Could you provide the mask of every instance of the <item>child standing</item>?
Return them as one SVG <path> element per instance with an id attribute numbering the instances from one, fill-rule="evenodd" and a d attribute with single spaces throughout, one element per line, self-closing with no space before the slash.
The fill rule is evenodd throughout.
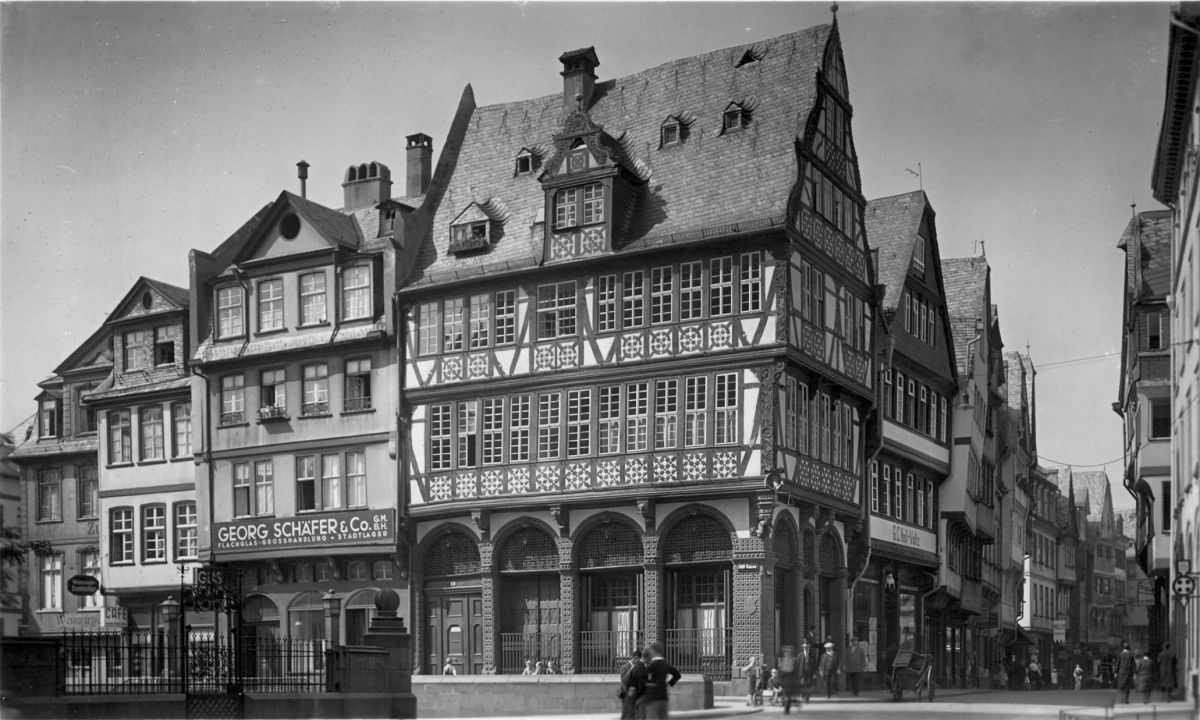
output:
<path id="1" fill-rule="evenodd" d="M 1081 690 L 1082 682 L 1084 673 L 1080 665 L 1077 664 L 1073 673 L 1074 679 L 1074 690 L 1077 692 Z"/>
<path id="2" fill-rule="evenodd" d="M 760 665 L 758 655 L 750 655 L 748 664 L 743 669 L 747 679 L 747 706 L 756 706 L 760 704 L 760 697 L 758 694 L 758 688 L 759 680 L 762 671 Z"/>

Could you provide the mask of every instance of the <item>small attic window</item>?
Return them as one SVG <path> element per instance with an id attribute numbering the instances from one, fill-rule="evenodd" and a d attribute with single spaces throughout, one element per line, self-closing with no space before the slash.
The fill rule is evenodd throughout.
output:
<path id="1" fill-rule="evenodd" d="M 722 133 L 730 132 L 740 130 L 750 124 L 750 114 L 748 109 L 744 106 L 738 103 L 731 103 L 724 111 L 723 116 Z"/>
<path id="2" fill-rule="evenodd" d="M 519 175 L 531 173 L 540 168 L 541 162 L 541 158 L 538 154 L 527 149 L 523 149 L 516 157 L 514 175 Z"/>
<path id="3" fill-rule="evenodd" d="M 490 222 L 486 220 L 481 220 L 451 226 L 451 238 L 448 250 L 452 253 L 468 252 L 487 248 L 490 242 Z"/>
<path id="4" fill-rule="evenodd" d="M 144 292 L 141 298 L 141 304 L 144 309 L 150 309 L 152 302 L 152 295 L 148 292 Z"/>
<path id="5" fill-rule="evenodd" d="M 688 136 L 688 130 L 689 124 L 683 120 L 680 116 L 676 115 L 667 118 L 660 127 L 660 149 L 685 142 Z"/>
<path id="6" fill-rule="evenodd" d="M 283 238 L 289 240 L 293 239 L 298 236 L 300 229 L 300 221 L 297 215 L 293 213 L 288 213 L 280 220 L 280 232 Z"/>

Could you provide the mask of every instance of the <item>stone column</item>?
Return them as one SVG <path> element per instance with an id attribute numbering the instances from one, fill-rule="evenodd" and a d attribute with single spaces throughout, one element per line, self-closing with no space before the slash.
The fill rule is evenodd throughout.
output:
<path id="1" fill-rule="evenodd" d="M 644 576 L 643 583 L 644 643 L 653 640 L 658 640 L 665 643 L 665 637 L 663 597 L 665 589 L 663 563 L 649 559 L 644 562 L 643 568 Z"/>
<path id="2" fill-rule="evenodd" d="M 577 620 L 580 611 L 577 605 L 576 590 L 579 586 L 579 571 L 572 561 L 564 565 L 560 570 L 560 672 L 564 674 L 573 674 L 575 670 L 575 652 Z"/>
<path id="3" fill-rule="evenodd" d="M 774 577 L 766 575 L 769 567 L 766 563 L 763 537 L 752 536 L 739 542 L 733 559 L 731 596 L 728 601 L 732 603 L 732 663 L 735 677 L 740 677 L 740 668 L 746 664 L 750 656 L 762 653 L 764 637 L 774 635 L 774 592 Z"/>
<path id="4" fill-rule="evenodd" d="M 479 542 L 480 566 L 481 601 L 483 612 L 483 645 L 482 649 L 483 671 L 485 675 L 495 674 L 497 670 L 499 621 L 496 604 L 496 594 L 500 585 L 499 573 L 494 569 L 492 558 L 494 545 L 489 538 Z"/>

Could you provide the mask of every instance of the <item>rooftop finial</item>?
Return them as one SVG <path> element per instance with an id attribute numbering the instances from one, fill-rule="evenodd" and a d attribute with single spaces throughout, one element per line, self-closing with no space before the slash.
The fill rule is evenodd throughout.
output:
<path id="1" fill-rule="evenodd" d="M 1131 215 L 1136 218 L 1136 200 L 1131 200 Z"/>
<path id="2" fill-rule="evenodd" d="M 835 19 L 839 8 L 837 3 L 836 2 L 831 5 L 831 11 L 835 17 Z"/>

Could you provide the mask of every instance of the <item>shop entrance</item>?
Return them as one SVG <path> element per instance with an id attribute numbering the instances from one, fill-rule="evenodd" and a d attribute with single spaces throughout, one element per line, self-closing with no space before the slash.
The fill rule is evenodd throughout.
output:
<path id="1" fill-rule="evenodd" d="M 444 665 L 448 660 L 459 674 L 483 674 L 482 640 L 483 624 L 482 593 L 477 589 L 443 591 L 433 590 L 427 591 L 427 603 L 429 618 L 427 645 L 429 649 L 426 670 L 427 674 L 441 674 Z"/>

